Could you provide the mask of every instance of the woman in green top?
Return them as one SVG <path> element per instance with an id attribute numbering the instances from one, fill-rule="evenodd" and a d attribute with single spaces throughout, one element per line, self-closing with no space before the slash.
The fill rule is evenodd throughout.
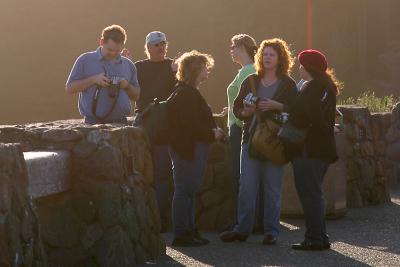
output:
<path id="1" fill-rule="evenodd" d="M 235 195 L 237 195 L 240 175 L 240 157 L 242 134 L 242 130 L 243 122 L 237 118 L 233 113 L 233 102 L 237 96 L 242 83 L 248 76 L 256 72 L 254 65 L 254 57 L 257 51 L 257 46 L 255 40 L 251 36 L 244 34 L 239 34 L 232 37 L 231 42 L 230 52 L 233 62 L 238 63 L 241 67 L 238 72 L 238 73 L 227 89 L 228 103 L 228 118 L 229 138 L 231 149 L 233 168 L 234 189 Z"/>

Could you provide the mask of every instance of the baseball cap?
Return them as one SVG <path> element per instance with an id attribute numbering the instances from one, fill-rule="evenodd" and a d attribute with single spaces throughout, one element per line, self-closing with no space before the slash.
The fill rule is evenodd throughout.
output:
<path id="1" fill-rule="evenodd" d="M 156 44 L 162 42 L 166 42 L 166 35 L 163 33 L 159 31 L 151 31 L 146 37 L 146 44 Z"/>

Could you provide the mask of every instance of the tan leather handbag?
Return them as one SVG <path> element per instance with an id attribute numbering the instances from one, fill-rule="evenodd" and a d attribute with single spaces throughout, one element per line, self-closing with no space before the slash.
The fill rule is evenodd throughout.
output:
<path id="1" fill-rule="evenodd" d="M 249 130 L 253 133 L 250 137 L 250 149 L 255 156 L 261 156 L 261 158 L 268 160 L 277 165 L 282 165 L 288 162 L 285 156 L 284 151 L 284 146 L 277 134 L 278 134 L 280 127 L 277 123 L 269 119 L 261 120 L 261 115 L 259 111 L 256 111 L 256 127 L 253 131 Z M 251 88 L 253 95 L 256 95 L 256 90 L 253 76 L 250 76 L 250 80 Z"/>

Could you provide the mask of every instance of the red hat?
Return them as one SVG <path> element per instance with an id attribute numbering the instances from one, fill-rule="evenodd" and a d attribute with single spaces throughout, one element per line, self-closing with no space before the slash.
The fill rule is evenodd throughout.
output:
<path id="1" fill-rule="evenodd" d="M 311 50 L 305 50 L 300 53 L 299 52 L 298 59 L 299 61 L 302 66 L 307 70 L 312 70 L 321 72 L 325 72 L 327 69 L 328 63 L 326 58 L 324 54 L 318 50 L 314 50 L 310 49 Z"/>

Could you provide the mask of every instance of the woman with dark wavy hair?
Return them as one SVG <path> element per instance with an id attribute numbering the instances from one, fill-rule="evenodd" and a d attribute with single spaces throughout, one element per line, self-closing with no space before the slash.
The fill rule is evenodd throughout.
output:
<path id="1" fill-rule="evenodd" d="M 237 223 L 233 230 L 221 233 L 220 237 L 223 242 L 245 241 L 252 231 L 254 223 L 257 197 L 260 184 L 262 185 L 264 205 L 264 236 L 263 244 L 270 245 L 276 244 L 280 229 L 280 216 L 283 166 L 275 164 L 260 156 L 255 155 L 249 151 L 250 131 L 255 129 L 256 120 L 254 119 L 256 110 L 260 111 L 262 120 L 274 118 L 283 111 L 288 111 L 297 94 L 296 83 L 289 75 L 293 62 L 293 58 L 286 42 L 280 39 L 263 40 L 255 57 L 256 74 L 249 76 L 242 84 L 239 93 L 234 102 L 233 109 L 235 116 L 244 122 L 241 155 L 240 176 L 238 202 Z M 254 84 L 258 99 L 256 103 L 250 104 L 244 101 L 251 92 Z"/>
<path id="2" fill-rule="evenodd" d="M 337 159 L 336 148 L 334 134 L 336 103 L 336 97 L 339 93 L 341 85 L 336 79 L 332 70 L 328 69 L 328 63 L 324 54 L 316 50 L 306 50 L 299 53 L 298 58 L 300 65 L 300 70 L 301 78 L 305 81 L 301 88 L 299 95 L 292 107 L 290 111 L 289 121 L 296 127 L 306 129 L 306 138 L 304 144 L 297 149 L 291 150 L 299 152 L 287 156 L 293 158 L 292 163 L 296 188 L 304 211 L 306 226 L 305 239 L 302 243 L 294 244 L 291 247 L 296 250 L 323 250 L 331 248 L 325 225 L 324 201 L 322 189 L 322 183 L 325 175 L 330 164 Z"/>

